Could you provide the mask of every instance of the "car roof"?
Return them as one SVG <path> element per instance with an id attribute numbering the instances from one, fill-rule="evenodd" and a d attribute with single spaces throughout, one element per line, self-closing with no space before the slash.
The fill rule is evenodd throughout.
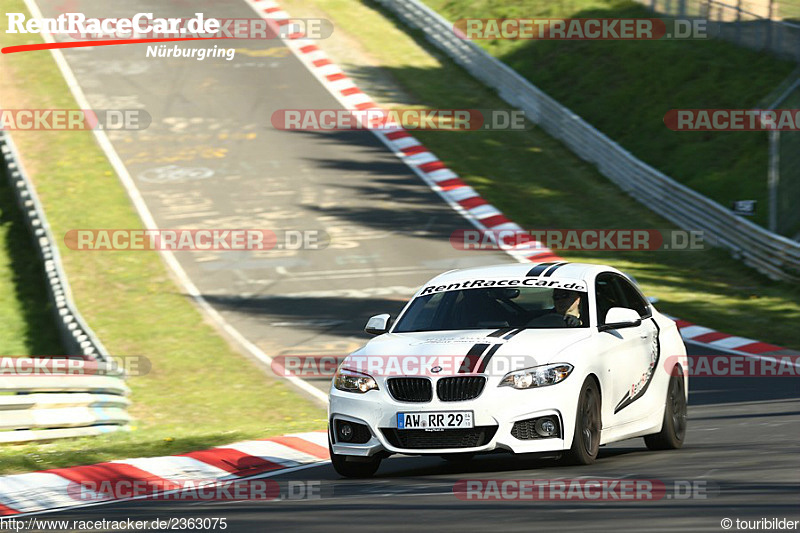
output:
<path id="1" fill-rule="evenodd" d="M 563 278 L 588 281 L 602 271 L 620 272 L 614 268 L 602 265 L 587 263 L 572 263 L 561 261 L 552 261 L 539 263 L 509 263 L 453 270 L 440 274 L 427 283 L 445 284 L 472 279 L 477 277 L 488 278 L 498 278 L 507 277 L 512 278 L 535 277 L 546 273 L 549 278 L 554 279 Z"/>

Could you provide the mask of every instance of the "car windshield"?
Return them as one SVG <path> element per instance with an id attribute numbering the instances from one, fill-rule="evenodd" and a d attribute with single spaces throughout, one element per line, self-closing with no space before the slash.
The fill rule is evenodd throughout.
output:
<path id="1" fill-rule="evenodd" d="M 392 330 L 396 333 L 430 331 L 508 328 L 523 328 L 546 329 L 577 327 L 589 327 L 587 293 L 580 291 L 539 287 L 521 287 L 517 288 L 481 288 L 447 291 L 417 296 Z"/>

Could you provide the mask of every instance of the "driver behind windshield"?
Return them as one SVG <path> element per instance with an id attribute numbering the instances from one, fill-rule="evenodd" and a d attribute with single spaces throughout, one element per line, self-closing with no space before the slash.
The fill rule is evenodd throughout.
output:
<path id="1" fill-rule="evenodd" d="M 583 323 L 580 316 L 581 298 L 581 292 L 563 289 L 554 289 L 553 296 L 554 307 L 553 311 L 558 314 L 563 316 L 564 320 L 568 327 L 580 327 Z"/>

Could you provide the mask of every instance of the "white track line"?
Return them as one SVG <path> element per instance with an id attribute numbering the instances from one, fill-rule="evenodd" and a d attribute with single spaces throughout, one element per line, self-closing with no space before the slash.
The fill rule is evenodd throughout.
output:
<path id="1" fill-rule="evenodd" d="M 188 276 L 171 251 L 159 251 L 163 260 L 172 271 L 183 289 L 216 324 L 253 356 L 269 367 L 273 359 L 251 342 L 226 321 L 224 317 L 209 304 Z M 153 230 L 158 228 L 152 214 L 144 201 L 131 176 L 104 130 L 94 129 L 93 134 L 117 174 L 146 228 Z M 79 107 L 83 109 L 92 109 L 70 66 L 59 48 L 50 51 Z M 327 394 L 310 384 L 294 376 L 286 376 L 287 380 L 322 403 L 328 404 Z M 24 0 L 26 6 L 34 18 L 43 19 L 43 14 L 34 0 Z M 44 29 L 41 34 L 46 43 L 55 43 L 53 36 Z"/>

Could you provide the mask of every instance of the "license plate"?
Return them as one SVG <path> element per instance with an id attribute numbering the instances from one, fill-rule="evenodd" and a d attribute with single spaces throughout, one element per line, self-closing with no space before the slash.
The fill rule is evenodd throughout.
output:
<path id="1" fill-rule="evenodd" d="M 460 428 L 474 428 L 473 411 L 456 411 L 452 412 L 431 412 L 397 413 L 397 425 L 398 429 L 430 429 L 434 430 Z"/>

